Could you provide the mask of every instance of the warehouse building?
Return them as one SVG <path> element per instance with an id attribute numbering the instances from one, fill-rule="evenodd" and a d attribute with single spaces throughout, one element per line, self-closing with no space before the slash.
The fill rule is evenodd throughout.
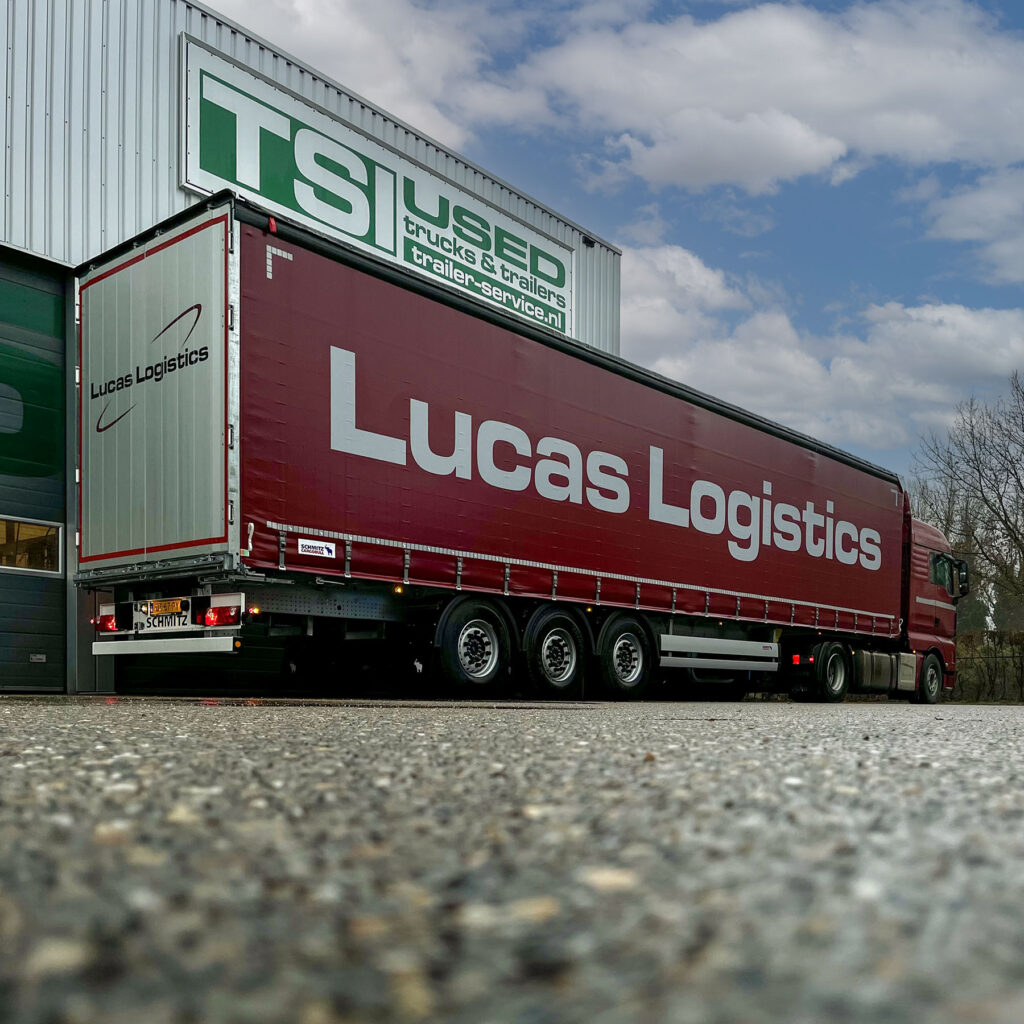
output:
<path id="1" fill-rule="evenodd" d="M 76 592 L 78 403 L 75 267 L 224 187 L 414 274 L 434 275 L 435 281 L 614 354 L 618 351 L 619 253 L 546 208 L 203 5 L 185 0 L 10 0 L 0 15 L 0 55 L 7 92 L 2 118 L 5 149 L 0 174 L 0 691 L 97 692 L 114 686 L 112 667 L 91 655 L 91 626 L 96 597 Z M 416 204 L 421 226 L 462 217 L 465 230 L 479 234 L 487 224 L 489 245 L 503 238 L 513 259 L 522 256 L 525 280 L 540 281 L 547 303 L 514 288 L 493 289 L 494 299 L 482 300 L 468 274 L 445 257 L 426 267 L 423 254 L 430 235 L 399 245 L 402 221 L 394 215 L 403 202 Z M 324 201 L 332 186 L 343 202 Z"/>

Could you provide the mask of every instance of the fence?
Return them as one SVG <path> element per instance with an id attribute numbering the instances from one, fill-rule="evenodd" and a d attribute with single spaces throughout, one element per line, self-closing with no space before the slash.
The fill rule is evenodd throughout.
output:
<path id="1" fill-rule="evenodd" d="M 958 659 L 958 676 L 952 699 L 968 701 L 1008 701 L 1024 703 L 1024 631 L 984 631 L 957 634 Z"/>

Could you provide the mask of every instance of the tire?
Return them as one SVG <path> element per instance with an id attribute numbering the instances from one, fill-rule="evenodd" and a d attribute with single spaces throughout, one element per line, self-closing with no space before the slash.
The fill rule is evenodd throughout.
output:
<path id="1" fill-rule="evenodd" d="M 439 662 L 443 677 L 457 688 L 480 688 L 492 685 L 502 676 L 507 675 L 510 657 L 510 644 L 508 628 L 502 614 L 487 601 L 467 601 L 454 608 L 444 625 L 440 639 Z"/>
<path id="2" fill-rule="evenodd" d="M 912 701 L 919 704 L 934 704 L 938 702 L 942 689 L 943 671 L 941 661 L 935 653 L 928 653 L 922 663 L 918 688 Z"/>
<path id="3" fill-rule="evenodd" d="M 838 643 L 827 643 L 820 646 L 816 662 L 817 700 L 828 703 L 837 703 L 842 702 L 849 688 L 851 673 L 849 659 L 843 645 Z"/>
<path id="4" fill-rule="evenodd" d="M 546 609 L 537 613 L 527 629 L 524 647 L 527 673 L 533 687 L 545 696 L 565 696 L 580 689 L 584 675 L 585 644 L 582 631 L 571 616 L 556 609 Z"/>
<path id="5" fill-rule="evenodd" d="M 597 654 L 597 676 L 603 694 L 613 699 L 639 699 L 650 685 L 653 668 L 653 657 L 651 643 L 644 625 L 635 617 L 625 616 L 614 620 L 610 626 L 603 631 Z"/>

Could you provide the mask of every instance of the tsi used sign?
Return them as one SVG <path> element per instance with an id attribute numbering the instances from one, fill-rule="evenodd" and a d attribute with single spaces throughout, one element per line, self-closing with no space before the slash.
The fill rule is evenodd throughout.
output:
<path id="1" fill-rule="evenodd" d="M 183 48 L 185 162 L 183 184 L 207 193 L 228 187 L 290 217 L 413 272 L 437 280 L 524 319 L 566 334 L 572 334 L 572 250 L 479 200 L 323 112 L 188 39 Z"/>

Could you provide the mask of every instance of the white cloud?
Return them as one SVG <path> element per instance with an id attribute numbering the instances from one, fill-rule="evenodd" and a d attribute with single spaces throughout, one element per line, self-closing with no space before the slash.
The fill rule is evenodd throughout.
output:
<path id="1" fill-rule="evenodd" d="M 995 23 L 979 8 L 961 0 L 884 0 L 855 4 L 835 15 L 794 4 L 766 3 L 701 23 L 689 17 L 580 32 L 527 59 L 519 70 L 519 81 L 546 92 L 551 112 L 587 126 L 624 148 L 609 150 L 608 158 L 655 185 L 671 184 L 697 189 L 713 184 L 734 183 L 756 194 L 802 176 L 829 170 L 837 183 L 857 173 L 867 161 L 886 156 L 915 166 L 950 160 L 997 166 L 1024 159 L 1024 40 L 998 32 Z"/>
<path id="2" fill-rule="evenodd" d="M 942 187 L 938 178 L 933 174 L 929 174 L 913 184 L 899 191 L 896 196 L 903 202 L 929 202 L 939 197 L 942 192 Z"/>
<path id="3" fill-rule="evenodd" d="M 587 29 L 605 26 L 621 26 L 643 18 L 654 5 L 654 0 L 582 0 L 577 4 L 570 3 L 564 12 L 567 24 L 574 29 Z"/>
<path id="4" fill-rule="evenodd" d="M 604 184 L 634 173 L 655 186 L 675 185 L 695 189 L 729 182 L 757 194 L 804 176 L 825 173 L 838 185 L 874 159 L 888 157 L 916 166 L 951 160 L 998 168 L 1024 159 L 1024 39 L 1000 32 L 991 17 L 966 0 L 883 0 L 855 3 L 839 13 L 824 13 L 797 3 L 723 4 L 720 17 L 702 22 L 688 16 L 647 21 L 652 0 L 567 0 L 511 6 L 492 0 L 375 0 L 214 0 L 218 9 L 441 141 L 463 148 L 475 129 L 504 123 L 526 131 L 562 125 L 591 134 Z"/>
<path id="5" fill-rule="evenodd" d="M 727 311 L 749 307 L 749 301 L 743 293 L 729 283 L 724 272 L 710 268 L 694 254 L 679 246 L 665 245 L 623 248 L 621 300 L 622 354 L 643 365 L 656 367 L 658 360 L 680 347 L 692 344 L 702 337 L 719 336 L 723 328 L 716 316 Z"/>
<path id="6" fill-rule="evenodd" d="M 702 219 L 716 222 L 727 231 L 742 237 L 754 238 L 774 228 L 774 219 L 771 213 L 764 210 L 758 210 L 746 207 L 736 202 L 732 190 L 727 190 L 723 196 L 709 199 L 703 203 L 700 211 Z"/>
<path id="7" fill-rule="evenodd" d="M 907 378 L 911 391 L 916 380 L 924 388 L 934 385 L 943 387 L 949 395 L 959 392 L 965 382 L 973 381 L 980 390 L 1004 380 L 1024 363 L 1024 309 L 973 309 L 957 304 L 935 303 L 913 307 L 891 302 L 868 307 L 864 314 L 867 330 L 868 359 L 886 360 L 891 372 Z M 859 354 L 855 347 L 849 354 Z"/>
<path id="8" fill-rule="evenodd" d="M 931 221 L 930 235 L 935 238 L 979 243 L 979 253 L 988 270 L 988 276 L 995 283 L 1019 283 L 1024 281 L 1024 168 L 1017 167 L 984 175 L 972 187 L 961 190 L 948 197 L 932 199 L 927 208 L 927 215 Z"/>
<path id="9" fill-rule="evenodd" d="M 616 141 L 628 151 L 630 170 L 655 187 L 682 183 L 696 189 L 723 183 L 739 184 L 752 193 L 772 192 L 780 179 L 787 180 L 822 171 L 829 167 L 845 154 L 847 148 L 840 140 L 820 134 L 792 115 L 776 110 L 746 112 L 738 117 L 727 117 L 717 111 L 688 109 L 673 112 L 651 127 L 649 141 L 639 139 L 626 132 Z"/>
<path id="10" fill-rule="evenodd" d="M 623 232 L 629 240 L 645 246 L 654 246 L 662 242 L 670 225 L 662 216 L 658 204 L 649 204 L 640 208 L 631 223 L 623 228 Z"/>
<path id="11" fill-rule="evenodd" d="M 800 331 L 767 290 L 742 287 L 679 246 L 624 249 L 622 325 L 623 354 L 685 384 L 842 447 L 883 451 L 914 444 L 924 431 L 947 427 L 964 393 L 990 394 L 1000 391 L 1011 372 L 1024 363 L 1024 310 L 972 309 L 957 304 L 873 305 L 863 310 L 847 334 L 824 338 Z"/>
<path id="12" fill-rule="evenodd" d="M 379 106 L 446 145 L 458 148 L 466 145 L 474 121 L 485 119 L 487 110 L 509 110 L 507 90 L 485 74 L 495 51 L 518 44 L 530 23 L 528 16 L 478 3 L 438 3 L 428 6 L 407 0 L 374 0 L 373 4 L 354 0 L 211 0 L 217 10 Z M 544 110 L 544 97 L 522 86 L 515 91 L 516 116 L 528 117 Z"/>

